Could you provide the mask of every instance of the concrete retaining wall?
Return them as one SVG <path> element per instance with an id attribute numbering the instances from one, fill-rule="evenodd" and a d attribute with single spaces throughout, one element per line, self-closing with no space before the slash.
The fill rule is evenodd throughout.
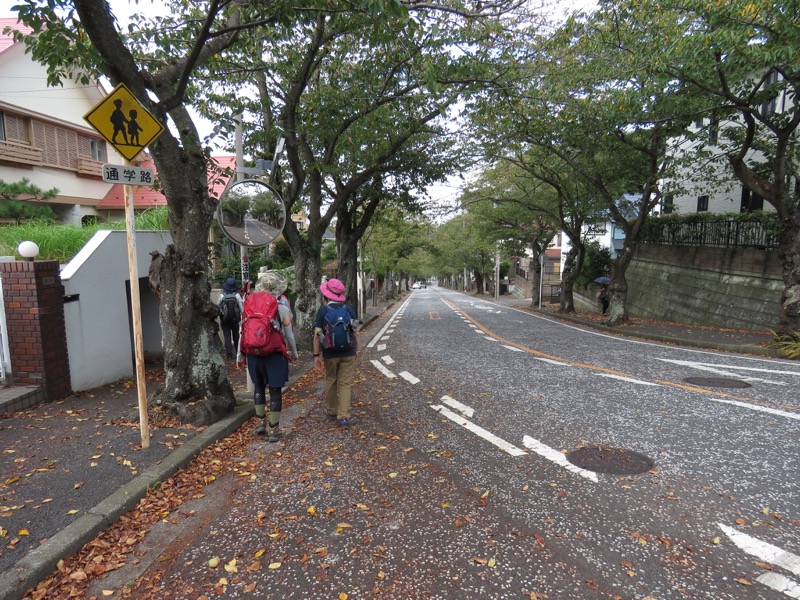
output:
<path id="1" fill-rule="evenodd" d="M 775 329 L 783 284 L 777 251 L 766 251 L 748 248 L 738 249 L 671 246 L 642 243 L 626 273 L 629 285 L 629 312 L 633 315 L 683 323 L 753 330 Z"/>

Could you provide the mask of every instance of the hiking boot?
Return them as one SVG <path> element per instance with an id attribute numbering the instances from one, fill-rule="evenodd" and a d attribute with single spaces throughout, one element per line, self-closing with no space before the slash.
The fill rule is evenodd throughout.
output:
<path id="1" fill-rule="evenodd" d="M 269 432 L 268 441 L 272 443 L 278 442 L 282 436 L 282 433 L 279 425 L 269 426 Z"/>
<path id="2" fill-rule="evenodd" d="M 256 427 L 254 431 L 254 435 L 264 435 L 266 432 L 267 427 L 267 423 L 266 418 L 262 419 L 261 423 Z"/>
<path id="3" fill-rule="evenodd" d="M 326 413 L 328 417 L 332 419 L 336 419 L 337 415 L 334 411 L 334 413 L 328 413 L 330 412 Z"/>
<path id="4" fill-rule="evenodd" d="M 339 427 L 345 427 L 343 428 L 349 427 L 349 422 L 348 418 L 344 417 L 343 417 L 339 419 L 338 419 L 337 423 Z"/>

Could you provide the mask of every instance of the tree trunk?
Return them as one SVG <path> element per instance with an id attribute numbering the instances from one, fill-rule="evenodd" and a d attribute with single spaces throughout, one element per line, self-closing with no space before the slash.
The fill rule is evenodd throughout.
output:
<path id="1" fill-rule="evenodd" d="M 575 312 L 573 290 L 575 282 L 579 274 L 583 263 L 584 255 L 584 246 L 573 243 L 565 260 L 564 268 L 562 274 L 562 291 L 558 313 L 568 313 Z"/>
<path id="2" fill-rule="evenodd" d="M 634 255 L 635 245 L 626 240 L 622 250 L 612 264 L 610 276 L 611 282 L 608 291 L 609 300 L 608 317 L 606 324 L 610 326 L 616 326 L 624 323 L 628 321 L 629 317 L 627 309 L 627 303 L 628 285 L 626 277 L 626 271 Z"/>
<path id="3" fill-rule="evenodd" d="M 150 268 L 151 284 L 161 299 L 160 314 L 166 376 L 164 384 L 151 395 L 150 402 L 183 421 L 201 425 L 211 424 L 233 411 L 235 400 L 221 353 L 221 343 L 218 333 L 218 309 L 210 296 L 209 263 L 207 236 L 216 206 L 208 197 L 207 168 L 205 158 L 199 150 L 196 154 L 184 152 L 171 137 L 164 136 L 150 148 L 170 207 L 169 217 L 172 242 L 162 255 L 155 253 Z M 177 123 L 191 123 L 181 107 L 171 113 Z"/>
<path id="4" fill-rule="evenodd" d="M 796 336 L 800 331 L 800 211 L 796 210 L 790 220 L 786 219 L 786 226 L 779 237 L 779 257 L 781 261 L 784 285 L 779 312 L 777 333 L 781 336 Z"/>
<path id="5" fill-rule="evenodd" d="M 321 264 L 320 253 L 306 244 L 301 244 L 291 250 L 295 261 L 296 275 L 296 287 L 297 299 L 295 305 L 296 330 L 295 334 L 298 350 L 308 350 L 312 349 L 313 333 L 313 322 L 318 310 L 322 305 L 323 301 L 319 287 L 322 279 L 321 274 Z"/>

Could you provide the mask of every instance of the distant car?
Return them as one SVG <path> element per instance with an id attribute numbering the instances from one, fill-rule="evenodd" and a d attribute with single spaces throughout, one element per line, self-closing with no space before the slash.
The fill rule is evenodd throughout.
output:
<path id="1" fill-rule="evenodd" d="M 412 285 L 412 289 L 420 289 L 421 287 L 420 282 L 414 282 Z"/>

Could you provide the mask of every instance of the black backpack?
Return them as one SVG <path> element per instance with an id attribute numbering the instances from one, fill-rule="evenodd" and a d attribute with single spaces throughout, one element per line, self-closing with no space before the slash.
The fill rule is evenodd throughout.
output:
<path id="1" fill-rule="evenodd" d="M 220 312 L 220 318 L 222 323 L 228 325 L 235 325 L 239 323 L 241 319 L 241 311 L 238 300 L 235 295 L 224 294 L 218 305 Z"/>
<path id="2" fill-rule="evenodd" d="M 328 304 L 328 308 L 324 316 L 323 331 L 321 337 L 322 348 L 339 352 L 348 350 L 354 346 L 355 342 L 355 333 L 349 309 L 343 304 Z"/>

